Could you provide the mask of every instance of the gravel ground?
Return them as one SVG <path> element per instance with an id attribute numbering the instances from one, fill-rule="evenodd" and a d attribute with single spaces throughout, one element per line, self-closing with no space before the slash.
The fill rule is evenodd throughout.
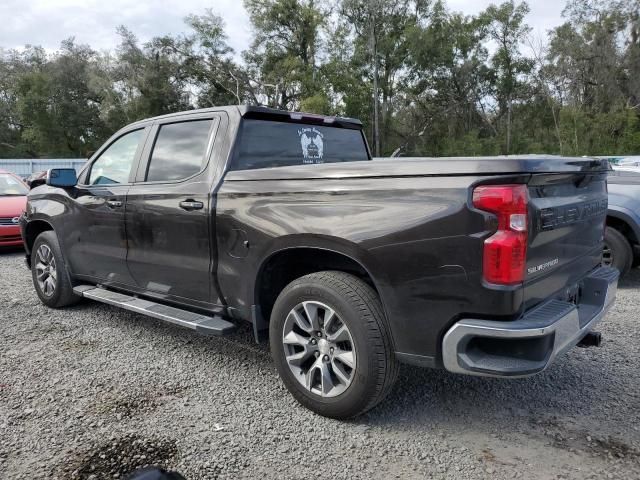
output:
<path id="1" fill-rule="evenodd" d="M 253 345 L 248 328 L 229 338 L 213 339 L 105 305 L 87 302 L 66 310 L 50 310 L 39 303 L 20 253 L 0 253 L 0 479 L 121 478 L 136 467 L 152 463 L 180 470 L 189 480 L 205 478 L 450 478 L 625 479 L 640 478 L 640 370 L 637 365 L 640 341 L 640 270 L 633 271 L 620 286 L 617 303 L 600 329 L 604 337 L 603 348 L 573 349 L 543 374 L 528 379 L 502 380 L 467 377 L 404 366 L 395 390 L 382 405 L 353 422 L 341 422 L 319 417 L 299 406 L 279 382 L 266 347 Z"/>

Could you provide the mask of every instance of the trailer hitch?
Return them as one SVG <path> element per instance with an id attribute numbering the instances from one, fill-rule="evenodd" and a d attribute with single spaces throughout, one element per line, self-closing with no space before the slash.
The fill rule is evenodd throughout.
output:
<path id="1" fill-rule="evenodd" d="M 600 332 L 595 332 L 591 331 L 586 334 L 580 341 L 577 346 L 582 348 L 597 347 L 601 347 L 602 338 Z"/>

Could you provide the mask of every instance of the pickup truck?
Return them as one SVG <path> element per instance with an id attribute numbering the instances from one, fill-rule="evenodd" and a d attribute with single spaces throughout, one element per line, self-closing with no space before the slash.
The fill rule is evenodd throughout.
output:
<path id="1" fill-rule="evenodd" d="M 178 113 L 136 122 L 115 133 L 81 170 L 51 169 L 44 184 L 31 190 L 20 224 L 35 289 L 43 304 L 60 309 L 84 297 L 213 335 L 226 335 L 243 321 L 251 323 L 256 339 L 269 341 L 274 364 L 285 386 L 301 404 L 322 415 L 343 419 L 359 415 L 379 403 L 394 385 L 400 362 L 463 374 L 499 377 L 521 377 L 544 371 L 557 356 L 577 344 L 598 344 L 599 337 L 592 330 L 614 301 L 619 271 L 600 264 L 607 207 L 607 160 L 530 156 L 497 158 L 395 159 L 373 161 L 359 120 L 285 112 L 259 107 L 233 106 Z"/>

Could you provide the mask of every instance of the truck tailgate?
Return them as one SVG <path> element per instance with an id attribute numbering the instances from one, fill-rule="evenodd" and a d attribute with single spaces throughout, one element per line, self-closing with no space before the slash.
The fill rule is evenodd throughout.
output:
<path id="1" fill-rule="evenodd" d="M 556 293 L 568 298 L 578 294 L 576 282 L 600 263 L 605 219 L 607 211 L 607 172 L 579 173 L 532 174 L 528 187 L 530 199 L 529 208 L 530 219 L 529 224 L 530 229 L 525 278 L 525 304 L 528 308 Z"/>

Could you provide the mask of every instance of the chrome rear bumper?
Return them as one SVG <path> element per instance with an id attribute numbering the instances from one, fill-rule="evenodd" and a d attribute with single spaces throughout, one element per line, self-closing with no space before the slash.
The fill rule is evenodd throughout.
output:
<path id="1" fill-rule="evenodd" d="M 444 336 L 442 348 L 444 366 L 448 371 L 480 376 L 509 377 L 528 376 L 542 371 L 558 356 L 578 343 L 604 316 L 614 302 L 619 272 L 611 267 L 600 267 L 593 271 L 579 283 L 581 295 L 577 304 L 555 299 L 550 300 L 525 313 L 520 319 L 513 321 L 466 319 L 456 322 Z"/>

